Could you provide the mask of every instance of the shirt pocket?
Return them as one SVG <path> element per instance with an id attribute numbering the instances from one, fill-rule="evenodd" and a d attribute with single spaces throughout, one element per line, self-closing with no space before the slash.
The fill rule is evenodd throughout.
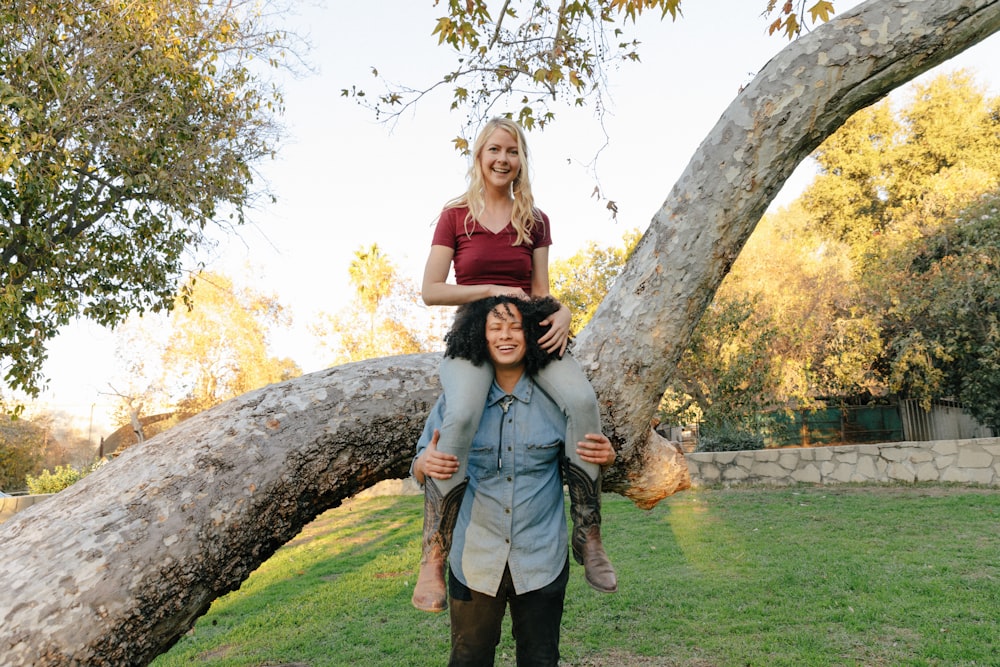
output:
<path id="1" fill-rule="evenodd" d="M 480 480 L 488 479 L 494 477 L 498 474 L 498 450 L 497 446 L 473 446 L 470 451 L 468 467 L 468 475 L 473 478 Z"/>
<path id="2" fill-rule="evenodd" d="M 563 444 L 560 440 L 544 443 L 533 443 L 526 445 L 524 457 L 518 472 L 522 474 L 538 476 L 543 476 L 551 473 L 552 465 L 557 465 L 563 453 Z"/>

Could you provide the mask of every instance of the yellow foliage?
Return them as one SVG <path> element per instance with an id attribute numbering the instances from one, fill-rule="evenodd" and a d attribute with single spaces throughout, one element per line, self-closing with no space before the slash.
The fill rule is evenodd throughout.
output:
<path id="1" fill-rule="evenodd" d="M 813 22 L 821 21 L 824 22 L 829 21 L 834 11 L 833 3 L 826 0 L 820 0 L 809 9 L 810 17 Z"/>

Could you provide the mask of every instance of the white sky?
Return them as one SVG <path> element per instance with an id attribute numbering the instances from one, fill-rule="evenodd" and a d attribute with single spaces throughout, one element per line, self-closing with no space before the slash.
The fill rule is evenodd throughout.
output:
<path id="1" fill-rule="evenodd" d="M 451 147 L 465 116 L 449 110 L 447 91 L 429 96 L 391 128 L 376 121 L 372 113 L 339 94 L 353 84 L 375 93 L 381 89 L 370 73 L 372 65 L 391 80 L 422 88 L 453 67 L 450 54 L 430 33 L 443 10 L 431 0 L 401 0 L 373 3 L 350 0 L 328 0 L 323 7 L 303 7 L 301 16 L 289 17 L 290 29 L 309 36 L 315 48 L 309 57 L 318 74 L 284 82 L 287 137 L 276 160 L 261 167 L 279 202 L 252 212 L 239 237 L 224 238 L 208 258 L 209 269 L 229 273 L 238 281 L 276 294 L 294 312 L 295 324 L 274 353 L 295 358 L 307 373 L 324 367 L 305 328 L 319 311 L 333 312 L 347 303 L 352 293 L 346 270 L 355 250 L 375 242 L 398 264 L 402 275 L 419 284 L 434 222 L 443 202 L 464 190 L 467 161 Z M 533 186 L 537 202 L 553 223 L 553 260 L 570 256 L 590 241 L 614 246 L 629 228 L 645 229 L 699 144 L 740 89 L 788 41 L 766 34 L 766 21 L 759 16 L 765 0 L 720 0 L 684 3 L 684 19 L 658 22 L 655 12 L 639 21 L 642 63 L 627 65 L 610 75 L 613 98 L 605 125 L 611 142 L 597 161 L 602 191 L 618 203 L 618 220 L 613 221 L 602 203 L 590 197 L 596 183 L 582 164 L 590 163 L 605 139 L 590 110 L 563 110 L 552 127 L 529 135 Z M 73 326 L 52 343 L 46 372 L 51 384 L 41 401 L 48 409 L 77 413 L 85 430 L 93 413 L 95 440 L 105 433 L 112 400 L 103 394 L 117 371 L 110 334 L 91 324 Z M 994 36 L 926 76 L 964 66 L 974 71 L 978 81 L 996 95 L 1000 78 L 992 72 L 1000 58 L 1000 37 Z M 810 179 L 808 172 L 794 175 L 775 203 L 788 203 Z M 835 8 L 841 13 L 857 3 L 835 0 Z"/>

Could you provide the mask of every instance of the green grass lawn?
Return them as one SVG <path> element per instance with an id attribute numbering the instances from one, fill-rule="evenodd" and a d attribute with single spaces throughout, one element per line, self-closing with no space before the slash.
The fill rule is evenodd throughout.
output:
<path id="1" fill-rule="evenodd" d="M 1000 665 L 1000 491 L 947 486 L 843 487 L 686 491 L 645 512 L 618 496 L 604 497 L 604 542 L 619 574 L 620 593 L 602 596 L 584 585 L 581 567 L 573 564 L 562 635 L 563 666 L 805 666 Z M 448 652 L 448 616 L 416 612 L 409 602 L 419 556 L 422 497 L 408 496 L 357 500 L 322 515 L 255 572 L 239 590 L 216 601 L 196 627 L 153 665 L 277 666 L 408 666 L 445 665 Z M 507 624 L 496 664 L 513 665 L 513 645 Z"/>

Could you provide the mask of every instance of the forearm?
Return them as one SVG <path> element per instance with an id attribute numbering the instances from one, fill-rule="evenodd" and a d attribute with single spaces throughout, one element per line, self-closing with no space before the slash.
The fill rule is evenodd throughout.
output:
<path id="1" fill-rule="evenodd" d="M 519 288 L 492 284 L 476 285 L 461 285 L 439 282 L 425 283 L 422 289 L 422 297 L 425 304 L 432 305 L 457 306 L 493 296 L 506 295 L 515 297 L 526 298 L 525 292 Z"/>
<path id="2" fill-rule="evenodd" d="M 422 297 L 425 305 L 456 306 L 486 298 L 493 295 L 494 285 L 459 285 L 447 283 L 433 283 L 422 286 Z"/>
<path id="3" fill-rule="evenodd" d="M 418 455 L 413 461 L 411 465 L 411 475 L 416 482 L 422 487 L 425 483 L 425 477 L 423 455 Z"/>

